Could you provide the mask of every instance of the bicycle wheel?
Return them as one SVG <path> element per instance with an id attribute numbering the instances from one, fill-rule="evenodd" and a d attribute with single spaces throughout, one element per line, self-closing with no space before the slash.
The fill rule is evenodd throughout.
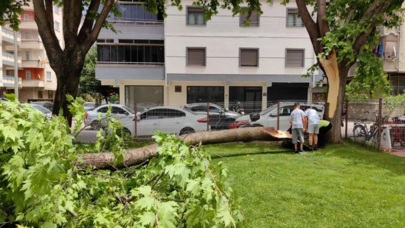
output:
<path id="1" fill-rule="evenodd" d="M 354 127 L 353 132 L 353 138 L 355 141 L 364 142 L 366 141 L 366 135 L 367 135 L 365 127 L 361 125 L 358 125 Z"/>

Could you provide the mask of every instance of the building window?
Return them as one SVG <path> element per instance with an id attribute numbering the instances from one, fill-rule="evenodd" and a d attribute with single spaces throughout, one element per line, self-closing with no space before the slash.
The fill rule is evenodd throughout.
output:
<path id="1" fill-rule="evenodd" d="M 257 49 L 240 48 L 240 66 L 254 67 L 258 67 L 259 54 L 259 50 Z"/>
<path id="2" fill-rule="evenodd" d="M 30 60 L 30 52 L 26 52 L 25 55 L 26 60 Z"/>
<path id="3" fill-rule="evenodd" d="M 52 81 L 51 72 L 47 71 L 46 74 L 46 80 L 48 81 Z"/>
<path id="4" fill-rule="evenodd" d="M 245 20 L 248 23 L 249 27 L 259 26 L 260 24 L 260 18 L 258 14 L 254 11 L 253 10 L 249 19 L 249 21 L 247 21 L 247 17 L 248 13 L 247 12 L 243 13 L 240 13 L 239 21 L 240 25 L 240 26 L 244 26 Z"/>
<path id="5" fill-rule="evenodd" d="M 29 39 L 29 33 L 24 33 L 23 35 L 23 39 Z"/>
<path id="6" fill-rule="evenodd" d="M 206 49 L 204 48 L 187 48 L 187 65 L 190 66 L 206 66 Z"/>
<path id="7" fill-rule="evenodd" d="M 60 27 L 60 26 L 59 22 L 56 22 L 55 20 L 54 27 L 56 31 L 59 31 Z M 58 41 L 59 41 L 59 40 L 58 39 Z"/>
<path id="8" fill-rule="evenodd" d="M 188 7 L 187 10 L 187 24 L 190 25 L 205 25 L 205 17 L 203 8 L 199 7 Z"/>
<path id="9" fill-rule="evenodd" d="M 301 18 L 299 16 L 298 9 L 287 9 L 287 27 L 304 27 L 304 25 Z"/>
<path id="10" fill-rule="evenodd" d="M 38 91 L 38 98 L 43 98 L 43 91 Z"/>
<path id="11" fill-rule="evenodd" d="M 304 50 L 302 49 L 286 49 L 286 53 L 285 64 L 286 67 L 304 67 L 304 60 L 305 62 L 304 54 Z"/>
<path id="12" fill-rule="evenodd" d="M 223 107 L 224 97 L 224 87 L 222 86 L 187 86 L 187 102 L 188 104 L 193 103 L 208 102 L 218 104 L 218 105 Z"/>
<path id="13" fill-rule="evenodd" d="M 56 5 L 54 5 L 54 12 L 58 14 L 59 14 L 59 7 Z"/>
<path id="14" fill-rule="evenodd" d="M 31 71 L 30 70 L 26 70 L 26 80 L 31 80 Z"/>
<path id="15" fill-rule="evenodd" d="M 122 63 L 132 63 L 142 65 L 164 65 L 164 45 L 97 45 L 97 60 L 103 64 L 113 63 L 117 64 Z"/>
<path id="16" fill-rule="evenodd" d="M 24 21 L 28 21 L 29 19 L 29 14 L 25 13 L 27 14 L 24 14 Z"/>
<path id="17" fill-rule="evenodd" d="M 162 12 L 159 11 L 158 14 L 155 14 L 147 11 L 143 5 L 144 4 L 122 4 L 123 0 L 118 2 L 117 7 L 118 11 L 122 14 L 120 16 L 116 16 L 112 13 L 111 12 L 106 20 L 109 22 L 118 22 L 116 23 L 122 22 L 129 23 L 134 22 L 138 22 L 152 23 L 162 21 L 164 20 Z M 100 7 L 99 13 L 101 12 L 101 8 Z"/>
<path id="18" fill-rule="evenodd" d="M 130 108 L 132 110 L 134 110 L 134 104 L 136 101 L 137 105 L 137 112 L 141 112 L 145 111 L 149 108 L 162 105 L 164 100 L 164 90 L 163 86 L 125 86 L 125 102 L 126 106 Z"/>
<path id="19" fill-rule="evenodd" d="M 390 83 L 392 91 L 392 95 L 396 95 L 403 94 L 405 93 L 405 77 L 402 75 L 390 75 Z"/>
<path id="20" fill-rule="evenodd" d="M 53 99 L 53 91 L 48 90 L 48 97 L 49 99 Z"/>

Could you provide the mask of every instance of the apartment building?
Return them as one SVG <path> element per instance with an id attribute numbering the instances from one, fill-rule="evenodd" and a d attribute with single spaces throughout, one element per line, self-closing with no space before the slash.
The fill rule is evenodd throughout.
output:
<path id="1" fill-rule="evenodd" d="M 259 111 L 266 108 L 269 103 L 279 100 L 296 100 L 312 102 L 312 89 L 319 78 L 318 73 L 308 78 L 301 77 L 316 60 L 308 34 L 300 19 L 294 2 L 284 6 L 277 0 L 270 4 L 263 1 L 262 5 L 263 15 L 252 14 L 249 27 L 244 26 L 245 15 L 237 15 L 233 17 L 231 11 L 220 9 L 218 15 L 213 16 L 211 21 L 205 21 L 204 14 L 201 8 L 192 6 L 192 1 L 182 1 L 184 8 L 181 12 L 177 8 L 168 5 L 166 11 L 168 15 L 162 22 L 160 15 L 151 15 L 143 10 L 138 2 L 124 1 L 118 2 L 123 18 L 112 18 L 116 23 L 115 28 L 121 32 L 115 34 L 106 30 L 101 32 L 98 42 L 98 61 L 96 67 L 96 75 L 104 85 L 112 85 L 120 88 L 120 103 L 133 107 L 134 102 L 160 104 L 176 106 L 197 102 L 217 102 L 227 107 L 238 102 L 253 104 L 250 111 Z"/>
<path id="2" fill-rule="evenodd" d="M 16 34 L 17 40 L 14 39 L 14 32 L 4 27 L 0 27 L 0 54 L 1 52 L 0 61 L 0 96 L 2 96 L 3 92 L 7 92 L 7 90 L 14 90 L 15 84 L 14 73 L 15 59 L 13 51 L 6 51 L 9 50 L 14 50 L 14 43 L 17 42 L 18 47 L 21 43 L 20 34 L 18 33 Z M 18 66 L 21 67 L 21 58 L 22 57 L 18 56 Z M 19 87 L 21 88 L 22 83 L 20 78 L 19 83 Z"/>
<path id="3" fill-rule="evenodd" d="M 34 19 L 34 8 L 31 2 L 30 5 L 23 7 L 24 10 L 21 14 L 21 22 L 19 28 L 18 50 L 19 62 L 18 76 L 20 81 L 19 98 L 20 102 L 26 102 L 31 99 L 54 99 L 57 83 L 56 76 L 49 63 L 45 49 L 40 36 L 38 32 L 38 28 Z M 62 47 L 64 46 L 62 27 L 62 9 L 55 5 L 54 8 L 54 19 L 55 33 L 59 40 Z M 2 46 L 3 56 L 3 67 L 5 55 L 10 60 L 6 63 L 11 63 L 14 47 L 10 42 L 12 31 L 3 27 L 4 33 L 8 34 L 6 43 L 4 41 Z M 14 66 L 9 66 L 3 69 L 3 82 L 5 76 L 8 83 L 6 88 L 8 92 L 14 92 Z"/>

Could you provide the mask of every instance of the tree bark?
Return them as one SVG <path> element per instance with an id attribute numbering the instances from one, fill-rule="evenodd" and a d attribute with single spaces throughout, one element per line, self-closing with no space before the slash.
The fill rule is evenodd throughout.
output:
<path id="1" fill-rule="evenodd" d="M 60 110 L 62 110 L 64 115 L 67 119 L 70 127 L 72 123 L 72 115 L 68 108 L 69 103 L 67 99 L 66 95 L 70 95 L 76 98 L 78 91 L 78 87 L 80 80 L 80 76 L 82 67 L 84 63 L 83 55 L 81 58 L 82 60 L 65 58 L 64 66 L 60 68 L 54 68 L 55 72 L 58 72 L 57 75 L 58 80 L 56 93 L 55 96 L 53 109 L 52 111 L 54 115 L 58 115 Z"/>
<path id="2" fill-rule="evenodd" d="M 242 141 L 245 142 L 259 140 L 265 140 L 272 141 L 291 138 L 291 134 L 286 131 L 278 131 L 273 128 L 256 127 L 254 128 L 246 128 L 208 132 L 200 132 L 182 136 L 179 138 L 191 145 L 207 144 L 211 144 Z M 123 163 L 113 165 L 114 158 L 114 154 L 110 152 L 86 154 L 79 155 L 83 158 L 83 163 L 76 165 L 80 168 L 84 169 L 90 165 L 93 169 L 108 169 L 113 170 L 128 167 L 142 163 L 156 156 L 158 145 L 154 144 L 146 147 L 135 149 L 130 149 L 125 152 Z"/>

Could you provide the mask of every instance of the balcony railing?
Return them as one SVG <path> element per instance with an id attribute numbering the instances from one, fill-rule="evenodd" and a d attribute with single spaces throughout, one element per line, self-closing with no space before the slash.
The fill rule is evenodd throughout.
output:
<path id="1" fill-rule="evenodd" d="M 9 35 L 14 36 L 14 31 L 6 28 L 2 27 L 2 32 L 3 32 Z M 17 32 L 17 36 L 20 36 L 20 34 L 21 33 Z"/>
<path id="2" fill-rule="evenodd" d="M 14 62 L 14 54 L 13 54 L 6 52 L 2 52 L 2 56 L 6 58 L 11 60 L 11 58 Z M 18 56 L 19 63 L 21 60 L 21 56 Z"/>
<path id="3" fill-rule="evenodd" d="M 115 65 L 134 65 L 153 66 L 164 66 L 164 62 L 119 62 L 103 61 L 97 61 L 97 64 Z"/>
<path id="4" fill-rule="evenodd" d="M 15 80 L 14 76 L 3 76 L 3 84 L 5 87 L 9 87 L 14 86 L 15 82 Z M 22 87 L 22 79 L 20 78 L 18 78 L 18 83 L 19 87 Z"/>
<path id="5" fill-rule="evenodd" d="M 142 25 L 163 25 L 164 23 L 164 21 L 157 21 L 139 20 L 127 20 L 113 19 L 109 19 L 108 21 L 109 23 L 120 24 L 128 24 L 135 25 L 133 24 Z"/>

